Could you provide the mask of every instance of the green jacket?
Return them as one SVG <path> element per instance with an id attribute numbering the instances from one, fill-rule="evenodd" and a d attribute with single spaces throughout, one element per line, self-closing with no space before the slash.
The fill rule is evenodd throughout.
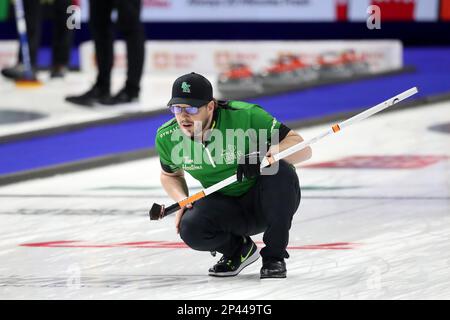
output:
<path id="1" fill-rule="evenodd" d="M 212 126 L 213 132 L 205 144 L 188 137 L 182 133 L 175 118 L 165 123 L 158 129 L 155 141 L 155 146 L 160 158 L 162 169 L 167 172 L 174 172 L 178 170 L 184 170 L 201 183 L 205 189 L 235 174 L 239 157 L 257 150 L 265 151 L 270 145 L 278 135 L 280 142 L 286 135 L 290 129 L 285 126 L 257 105 L 239 101 L 220 101 L 214 113 Z M 218 191 L 224 195 L 233 196 L 240 196 L 248 191 L 255 183 L 256 179 L 245 179 L 241 182 L 236 182 Z"/>

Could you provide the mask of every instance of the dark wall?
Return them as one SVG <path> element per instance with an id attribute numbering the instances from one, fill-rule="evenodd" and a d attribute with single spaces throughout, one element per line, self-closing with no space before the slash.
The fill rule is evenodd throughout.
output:
<path id="1" fill-rule="evenodd" d="M 145 23 L 147 39 L 162 40 L 187 40 L 191 39 L 204 40 L 218 39 L 231 40 L 244 40 L 248 39 L 269 40 L 324 39 L 401 39 L 405 45 L 450 45 L 450 23 L 421 23 L 383 22 L 380 30 L 368 30 L 365 23 L 213 23 Z M 14 21 L 0 23 L 0 39 L 15 39 L 17 34 Z M 77 30 L 75 37 L 75 44 L 91 39 L 88 24 L 83 24 L 81 30 Z M 50 45 L 51 33 L 46 31 L 43 35 L 43 46 Z M 51 22 L 46 21 L 44 30 L 51 30 Z"/>

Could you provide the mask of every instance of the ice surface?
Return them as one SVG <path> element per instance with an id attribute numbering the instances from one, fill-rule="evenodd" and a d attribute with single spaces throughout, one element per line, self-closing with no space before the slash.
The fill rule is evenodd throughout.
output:
<path id="1" fill-rule="evenodd" d="M 288 278 L 284 280 L 259 280 L 260 259 L 235 278 L 219 279 L 207 276 L 207 270 L 219 257 L 185 248 L 175 230 L 173 216 L 150 222 L 147 213 L 153 202 L 172 204 L 158 183 L 159 161 L 154 158 L 0 187 L 0 299 L 318 299 L 389 299 L 450 298 L 450 162 L 448 158 L 418 169 L 316 169 L 299 167 L 297 171 L 303 188 L 301 205 L 294 218 L 289 243 L 291 258 L 287 260 Z M 427 130 L 431 126 L 450 122 L 450 102 L 435 105 L 398 111 L 380 115 L 349 128 L 313 146 L 313 158 L 306 165 L 353 156 L 433 155 L 450 157 L 450 134 Z M 298 131 L 308 139 L 325 127 L 319 126 Z M 200 186 L 189 178 L 190 189 L 196 191 Z M 253 240 L 262 241 L 259 234 Z M 70 241 L 48 244 L 56 241 Z"/>

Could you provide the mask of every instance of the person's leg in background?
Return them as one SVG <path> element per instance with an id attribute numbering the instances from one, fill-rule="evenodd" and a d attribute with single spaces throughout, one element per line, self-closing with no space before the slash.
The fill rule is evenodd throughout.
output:
<path id="1" fill-rule="evenodd" d="M 95 45 L 95 53 L 98 69 L 98 74 L 96 84 L 95 86 L 104 91 L 110 92 L 111 72 L 113 64 L 114 54 L 113 47 L 114 41 L 113 24 L 111 20 L 111 15 L 115 1 L 107 0 L 96 0 L 89 2 L 90 6 L 90 28 Z"/>
<path id="2" fill-rule="evenodd" d="M 52 51 L 52 57 L 51 78 L 59 78 L 64 77 L 69 64 L 73 35 L 73 30 L 70 30 L 67 25 L 67 21 L 70 17 L 70 13 L 67 13 L 67 8 L 72 5 L 73 1 L 71 0 L 54 0 L 53 6 L 53 28 Z"/>
<path id="3" fill-rule="evenodd" d="M 241 270 L 255 261 L 260 257 L 255 244 L 250 238 L 246 236 L 248 228 L 248 222 L 245 217 L 243 210 L 239 202 L 236 198 L 222 195 L 219 192 L 208 196 L 194 203 L 193 208 L 186 211 L 181 220 L 180 227 L 180 235 L 184 242 L 190 247 L 195 250 L 202 251 L 216 251 L 223 254 L 223 256 L 216 265 L 209 270 L 209 275 L 214 276 L 233 276 L 238 274 Z"/>
<path id="4" fill-rule="evenodd" d="M 42 6 L 39 0 L 23 0 L 24 5 L 25 19 L 26 20 L 28 40 L 29 44 L 30 56 L 31 65 L 36 68 L 37 64 L 37 59 L 38 51 L 40 46 L 42 27 Z M 20 57 L 19 61 L 22 62 L 22 56 L 23 55 L 19 54 Z"/>
<path id="5" fill-rule="evenodd" d="M 41 39 L 42 21 L 42 8 L 40 0 L 23 0 L 25 18 L 27 31 L 28 45 L 29 46 L 30 62 L 33 69 L 36 70 L 37 68 L 37 57 Z M 20 46 L 18 53 L 18 63 L 16 66 L 3 69 L 2 73 L 6 78 L 13 79 L 17 79 L 21 78 L 24 74 L 24 69 L 22 63 L 22 50 Z"/>
<path id="6" fill-rule="evenodd" d="M 78 96 L 72 96 L 66 97 L 66 101 L 80 105 L 92 107 L 98 103 L 103 104 L 110 104 L 111 98 L 110 94 L 111 74 L 113 63 L 114 54 L 113 49 L 114 36 L 113 29 L 113 24 L 111 20 L 111 14 L 116 1 L 110 0 L 96 0 L 89 1 L 90 17 L 89 25 L 95 46 L 95 54 L 98 71 L 97 80 L 93 87 L 87 92 Z"/>
<path id="7" fill-rule="evenodd" d="M 142 6 L 141 0 L 118 0 L 117 4 L 118 14 L 118 24 L 121 32 L 126 42 L 127 50 L 127 60 L 128 64 L 127 73 L 127 78 L 125 86 L 118 94 L 113 97 L 114 103 L 118 104 L 123 103 L 129 103 L 137 100 L 140 90 L 140 84 L 143 71 L 145 51 L 145 34 L 143 25 L 141 22 L 140 18 Z"/>

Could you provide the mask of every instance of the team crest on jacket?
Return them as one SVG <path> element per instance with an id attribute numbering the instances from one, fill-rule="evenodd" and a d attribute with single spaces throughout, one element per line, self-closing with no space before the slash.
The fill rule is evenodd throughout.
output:
<path id="1" fill-rule="evenodd" d="M 237 147 L 233 145 L 227 145 L 227 147 L 226 149 L 222 151 L 222 157 L 224 160 L 226 164 L 231 164 L 235 162 L 236 160 L 237 159 L 243 155 L 243 153 L 241 150 L 237 150 Z"/>

